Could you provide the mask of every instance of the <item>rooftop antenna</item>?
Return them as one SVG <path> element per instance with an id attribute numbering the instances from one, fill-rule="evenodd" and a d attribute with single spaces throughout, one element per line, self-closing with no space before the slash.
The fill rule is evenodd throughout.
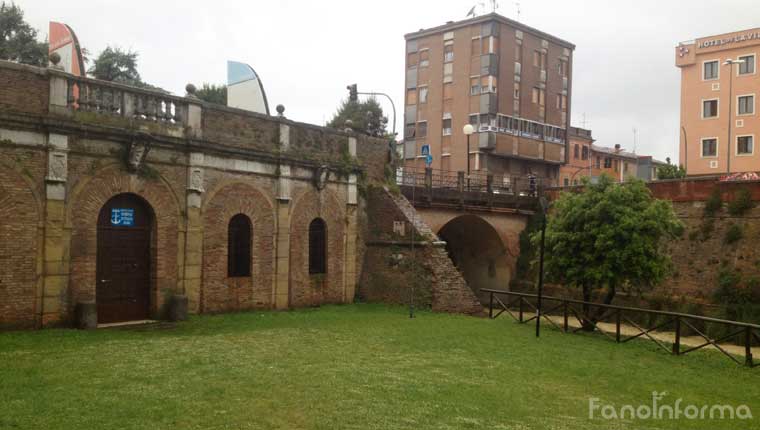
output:
<path id="1" fill-rule="evenodd" d="M 491 6 L 491 11 L 492 13 L 496 13 L 496 11 L 499 6 L 497 0 L 490 0 Z"/>
<path id="2" fill-rule="evenodd" d="M 520 21 L 521 9 L 521 4 L 518 2 L 514 2 L 514 4 L 516 7 L 517 16 L 517 20 L 518 22 Z"/>
<path id="3" fill-rule="evenodd" d="M 582 115 L 582 127 L 583 129 L 587 129 L 586 125 L 587 125 L 586 115 L 585 111 Z"/>
<path id="4" fill-rule="evenodd" d="M 466 16 L 466 18 L 473 17 L 473 18 L 477 16 L 478 15 L 477 10 L 478 6 L 480 6 L 480 8 L 485 14 L 485 3 L 483 2 L 479 2 L 472 6 L 472 7 L 469 11 Z M 495 0 L 490 1 L 495 2 Z"/>
<path id="5" fill-rule="evenodd" d="M 637 139 L 637 130 L 634 126 L 633 131 L 633 151 L 634 155 L 636 153 Z"/>

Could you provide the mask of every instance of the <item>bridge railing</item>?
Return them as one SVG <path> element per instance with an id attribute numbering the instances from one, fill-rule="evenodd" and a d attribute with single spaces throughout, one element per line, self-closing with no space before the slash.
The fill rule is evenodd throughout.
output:
<path id="1" fill-rule="evenodd" d="M 462 191 L 523 196 L 529 197 L 535 196 L 542 185 L 542 179 L 525 176 L 494 174 L 481 171 L 476 171 L 468 174 L 462 171 L 454 171 L 425 168 L 414 168 L 404 167 L 398 170 L 396 180 L 398 185 Z"/>
<path id="2" fill-rule="evenodd" d="M 665 351 L 674 355 L 683 355 L 707 347 L 713 347 L 737 364 L 744 364 L 749 367 L 758 367 L 760 363 L 753 362 L 752 345 L 760 345 L 760 325 L 682 313 L 612 305 L 550 296 L 542 296 L 542 304 L 539 310 L 538 295 L 503 290 L 481 289 L 480 291 L 489 294 L 488 318 L 495 319 L 505 312 L 520 323 L 526 323 L 540 318 L 564 333 L 574 333 L 584 330 L 597 332 L 618 343 L 625 343 L 638 338 L 649 340 Z M 727 347 L 721 342 L 730 342 L 743 347 L 743 358 L 739 352 Z M 699 338 L 701 343 L 684 344 L 681 339 L 687 335 Z M 710 335 L 709 325 L 720 326 L 723 330 L 713 330 L 721 334 Z M 663 335 L 669 336 L 669 340 L 664 339 Z"/>

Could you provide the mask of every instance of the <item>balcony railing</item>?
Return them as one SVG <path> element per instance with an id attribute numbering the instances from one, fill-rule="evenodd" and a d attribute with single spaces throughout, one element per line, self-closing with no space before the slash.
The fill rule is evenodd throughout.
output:
<path id="1" fill-rule="evenodd" d="M 494 132 L 550 142 L 562 145 L 565 141 L 565 130 L 561 127 L 502 114 L 489 115 L 490 119 L 483 121 L 482 119 L 483 115 L 478 114 L 479 123 L 473 124 L 479 132 Z"/>
<path id="2" fill-rule="evenodd" d="M 67 95 L 66 99 L 67 107 L 75 111 L 92 112 L 129 119 L 137 119 L 181 126 L 187 125 L 188 100 L 157 91 L 147 90 L 111 82 L 65 74 Z"/>

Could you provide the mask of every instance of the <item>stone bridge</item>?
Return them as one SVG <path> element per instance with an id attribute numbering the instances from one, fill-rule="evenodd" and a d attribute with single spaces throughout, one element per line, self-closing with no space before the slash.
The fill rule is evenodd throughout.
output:
<path id="1" fill-rule="evenodd" d="M 445 250 L 468 284 L 484 304 L 488 300 L 487 296 L 478 292 L 485 288 L 506 288 L 513 277 L 519 252 L 519 235 L 525 228 L 528 220 L 533 214 L 537 204 L 537 194 L 540 184 L 525 177 L 508 177 L 477 172 L 469 175 L 462 172 L 404 169 L 398 173 L 397 180 L 404 196 L 412 203 L 421 219 L 440 240 L 446 243 Z"/>

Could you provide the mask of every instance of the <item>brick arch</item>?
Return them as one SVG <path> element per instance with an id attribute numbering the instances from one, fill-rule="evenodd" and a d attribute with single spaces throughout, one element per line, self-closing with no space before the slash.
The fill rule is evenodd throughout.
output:
<path id="1" fill-rule="evenodd" d="M 325 303 L 344 303 L 345 240 L 346 216 L 345 206 L 332 189 L 315 190 L 312 186 L 302 190 L 294 200 L 291 210 L 290 241 L 290 305 L 295 307 L 319 305 Z M 308 229 L 312 220 L 319 217 L 325 221 L 327 234 L 327 274 L 320 276 L 310 276 L 308 270 Z"/>
<path id="2" fill-rule="evenodd" d="M 216 312 L 273 307 L 275 256 L 274 251 L 275 239 L 274 206 L 264 193 L 252 185 L 241 181 L 233 181 L 219 185 L 214 191 L 207 194 L 204 199 L 202 215 L 204 229 L 203 244 L 202 284 L 200 302 L 202 312 Z M 244 278 L 227 278 L 228 236 L 228 226 L 231 218 L 238 214 L 245 214 L 252 222 L 251 276 Z"/>
<path id="3" fill-rule="evenodd" d="M 0 326 L 10 325 L 24 327 L 32 327 L 38 324 L 39 320 L 37 301 L 38 291 L 41 286 L 41 272 L 38 262 L 40 258 L 39 252 L 40 248 L 42 201 L 35 188 L 33 181 L 17 170 L 14 164 L 0 157 Z"/>
<path id="4" fill-rule="evenodd" d="M 143 179 L 138 176 L 124 172 L 119 164 L 113 164 L 102 168 L 93 176 L 75 185 L 72 189 L 65 224 L 71 230 L 70 269 L 70 281 L 68 311 L 72 312 L 74 303 L 81 300 L 94 300 L 96 288 L 97 221 L 100 211 L 107 201 L 119 194 L 128 193 L 135 194 L 146 202 L 153 212 L 153 230 L 151 258 L 151 313 L 156 317 L 160 316 L 165 301 L 172 292 L 176 292 L 178 287 L 178 236 L 183 218 L 176 196 L 168 182 L 162 176 L 158 179 Z"/>

